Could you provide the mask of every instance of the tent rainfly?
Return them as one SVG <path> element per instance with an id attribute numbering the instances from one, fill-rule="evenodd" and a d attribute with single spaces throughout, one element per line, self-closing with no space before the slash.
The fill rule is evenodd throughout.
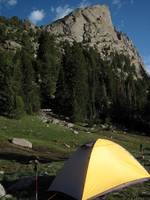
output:
<path id="1" fill-rule="evenodd" d="M 123 188 L 134 184 L 150 180 L 150 175 L 138 161 L 127 151 L 119 145 L 111 141 L 103 139 L 99 139 L 93 143 L 87 144 L 80 147 L 71 157 L 66 163 L 61 171 L 57 175 L 49 189 L 49 191 L 60 192 L 68 195 L 78 200 L 88 200 L 93 199 L 100 196 L 106 195 L 106 194 Z"/>

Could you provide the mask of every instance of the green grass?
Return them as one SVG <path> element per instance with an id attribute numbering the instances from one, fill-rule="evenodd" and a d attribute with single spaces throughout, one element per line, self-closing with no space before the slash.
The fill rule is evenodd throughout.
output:
<path id="1" fill-rule="evenodd" d="M 64 151 L 66 151 L 65 147 L 64 149 L 65 144 L 70 144 L 72 150 L 75 146 L 85 142 L 92 138 L 92 135 L 88 135 L 84 133 L 82 133 L 78 136 L 73 133 L 68 129 L 64 127 L 52 124 L 46 124 L 42 123 L 39 117 L 35 116 L 27 116 L 20 120 L 11 120 L 6 118 L 0 117 L 0 140 L 6 140 L 10 139 L 14 137 L 18 137 L 25 138 L 32 142 L 34 146 L 44 146 L 52 148 L 56 150 L 58 149 Z"/>
<path id="2" fill-rule="evenodd" d="M 52 158 L 53 162 L 46 163 L 40 164 L 39 169 L 39 174 L 47 173 L 49 175 L 55 175 L 62 166 L 64 162 L 61 158 L 66 158 L 72 152 L 77 149 L 78 146 L 85 143 L 98 138 L 105 138 L 110 139 L 118 143 L 124 147 L 136 156 L 139 154 L 139 147 L 141 143 L 146 148 L 150 148 L 150 138 L 148 137 L 125 133 L 122 131 L 118 131 L 114 132 L 110 131 L 101 131 L 97 128 L 91 133 L 87 133 L 83 127 L 75 126 L 80 130 L 78 135 L 76 135 L 70 130 L 62 126 L 51 124 L 47 124 L 42 122 L 39 116 L 26 116 L 19 120 L 14 120 L 0 117 L 0 156 L 6 153 L 8 154 L 7 160 L 4 155 L 0 162 L 0 171 L 4 171 L 6 173 L 4 175 L 0 175 L 0 179 L 8 181 L 16 180 L 21 177 L 34 175 L 33 167 L 31 163 L 21 163 L 17 161 L 12 159 L 12 154 L 18 154 L 22 156 L 26 155 L 27 156 L 34 155 L 36 154 L 44 157 L 45 155 L 50 158 Z M 107 199 L 109 200 L 130 199 L 130 200 L 137 199 L 137 200 L 150 198 L 150 197 L 146 198 L 142 193 L 144 191 L 148 191 L 150 186 L 145 183 L 145 184 L 140 185 L 123 190 L 121 193 L 116 193 L 112 195 L 109 195 Z M 11 145 L 8 140 L 14 137 L 25 138 L 33 143 L 33 150 L 27 150 L 23 148 L 19 148 Z M 70 148 L 67 147 L 66 144 L 70 146 Z M 53 158 L 57 157 L 57 161 Z"/>
<path id="3" fill-rule="evenodd" d="M 64 127 L 52 124 L 46 124 L 42 122 L 38 116 L 26 116 L 20 120 L 15 120 L 9 119 L 2 117 L 0 117 L 0 140 L 7 140 L 12 138 L 15 137 L 25 138 L 32 142 L 34 146 L 42 146 L 49 147 L 53 149 L 58 150 L 67 151 L 67 149 L 64 144 L 68 144 L 71 146 L 71 150 L 73 150 L 77 146 L 84 143 L 97 138 L 106 138 L 111 139 L 117 142 L 125 147 L 129 150 L 133 151 L 137 151 L 139 147 L 139 146 L 142 142 L 146 148 L 150 146 L 150 139 L 149 137 L 139 136 L 131 134 L 125 134 L 122 132 L 116 132 L 114 133 L 110 131 L 102 131 L 91 133 L 81 132 L 77 135 L 76 135 L 71 131 L 68 129 Z"/>

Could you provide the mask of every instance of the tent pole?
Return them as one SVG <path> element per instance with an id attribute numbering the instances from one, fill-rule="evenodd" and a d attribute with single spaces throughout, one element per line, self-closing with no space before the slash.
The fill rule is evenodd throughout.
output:
<path id="1" fill-rule="evenodd" d="M 58 194 L 56 193 L 52 195 L 48 200 L 54 199 L 52 198 L 54 197 Z"/>

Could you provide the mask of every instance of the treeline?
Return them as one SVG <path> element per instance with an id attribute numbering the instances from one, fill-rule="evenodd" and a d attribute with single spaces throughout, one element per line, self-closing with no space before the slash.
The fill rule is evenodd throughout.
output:
<path id="1" fill-rule="evenodd" d="M 55 36 L 41 30 L 35 32 L 27 30 L 23 28 L 21 35 L 19 31 L 19 44 L 22 46 L 14 51 L 3 48 L 2 47 L 10 34 L 7 30 L 3 31 L 3 37 L 1 37 L 0 60 L 0 115 L 14 118 L 18 118 L 26 113 L 31 114 L 38 112 L 42 108 L 51 108 L 55 113 L 69 117 L 71 121 L 82 122 L 86 122 L 92 125 L 94 123 L 103 123 L 107 122 L 123 124 L 127 125 L 133 128 L 144 130 L 150 130 L 150 82 L 147 76 L 143 74 L 143 78 L 139 78 L 136 73 L 135 66 L 131 64 L 129 58 L 123 55 L 112 54 L 107 62 L 102 60 L 98 52 L 92 48 L 85 48 L 79 43 L 74 42 L 71 46 L 67 41 L 59 44 L 55 41 Z M 22 28 L 21 21 L 15 23 L 15 18 L 12 23 L 17 27 L 16 23 Z M 6 24 L 3 22 L 0 18 L 0 23 Z M 14 32 L 16 38 L 17 31 Z"/>
<path id="2" fill-rule="evenodd" d="M 23 20 L 23 21 L 19 19 L 19 18 L 15 16 L 11 18 L 7 18 L 2 16 L 0 16 L 0 43 L 4 43 L 6 41 L 4 40 L 9 40 L 16 41 L 20 43 L 21 43 L 22 39 L 22 35 L 26 32 L 31 38 L 33 36 L 35 39 L 35 31 L 39 29 L 33 25 L 27 20 Z"/>
<path id="3" fill-rule="evenodd" d="M 28 41 L 28 36 L 24 34 L 22 44 L 24 43 L 24 45 L 21 50 L 17 50 L 16 53 L 14 53 L 10 51 L 1 50 L 0 53 L 0 108 L 0 114 L 3 115 L 11 117 L 20 117 L 26 112 L 30 114 L 39 110 L 40 106 L 39 90 L 39 86 L 37 84 L 35 79 L 34 60 L 33 54 L 29 39 Z"/>
<path id="4" fill-rule="evenodd" d="M 74 121 L 93 123 L 118 122 L 116 123 L 128 125 L 132 128 L 138 127 L 138 129 L 145 129 L 149 128 L 149 122 L 148 118 L 150 97 L 149 82 L 148 77 L 138 78 L 134 65 L 131 64 L 129 58 L 123 55 L 113 54 L 111 55 L 111 59 L 107 61 L 102 60 L 98 52 L 92 48 L 87 49 L 83 48 L 81 44 L 75 42 L 71 46 L 67 41 L 64 45 L 64 51 L 62 58 L 56 89 L 55 98 L 53 102 L 53 108 L 56 113 L 70 117 Z"/>
<path id="5" fill-rule="evenodd" d="M 28 31 L 23 31 L 23 33 L 19 35 L 19 43 L 22 48 L 17 48 L 12 50 L 6 49 L 3 45 L 8 38 L 6 34 L 0 45 L 0 108 L 0 115 L 1 115 L 13 118 L 19 118 L 25 114 L 32 114 L 38 112 L 40 108 L 45 106 L 50 108 L 51 104 L 51 99 L 55 92 L 55 86 L 57 79 L 58 69 L 60 60 L 58 50 L 55 43 L 54 37 L 43 33 L 34 36 L 38 44 L 33 43 L 33 34 L 31 38 L 31 36 Z M 39 44 L 38 52 L 35 50 L 35 46 Z"/>

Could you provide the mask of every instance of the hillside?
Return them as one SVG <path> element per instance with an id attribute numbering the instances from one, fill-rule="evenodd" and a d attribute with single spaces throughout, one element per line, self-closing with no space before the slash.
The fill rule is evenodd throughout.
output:
<path id="1" fill-rule="evenodd" d="M 16 17 L 8 19 L 4 17 L 0 17 L 0 27 L 1 31 L 0 36 L 0 82 L 1 86 L 0 93 L 0 115 L 18 119 L 22 117 L 25 113 L 29 114 L 38 113 L 39 110 L 45 108 L 51 109 L 58 115 L 66 117 L 73 122 L 84 122 L 90 125 L 94 124 L 109 123 L 125 126 L 131 129 L 145 132 L 149 135 L 150 125 L 149 117 L 150 103 L 150 81 L 140 56 L 130 39 L 122 33 L 117 31 L 113 25 L 108 7 L 97 5 L 81 9 L 77 9 L 64 18 L 44 27 L 37 27 L 33 25 L 28 21 L 22 21 Z"/>
<path id="2" fill-rule="evenodd" d="M 51 108 L 56 113 L 70 118 L 71 121 L 85 121 L 88 123 L 97 123 L 107 121 L 121 123 L 132 128 L 136 128 L 145 131 L 149 128 L 149 78 L 145 70 L 142 60 L 132 42 L 125 34 L 119 32 L 114 28 L 109 10 L 106 6 L 97 5 L 94 6 L 76 10 L 64 18 L 42 28 L 36 27 L 27 21 L 22 21 L 16 17 L 9 19 L 2 17 L 0 18 L 1 30 L 0 38 L 1 72 L 1 78 L 0 82 L 4 89 L 0 93 L 0 114 L 8 117 L 19 118 L 25 112 L 29 114 L 35 113 L 41 108 Z M 124 113 L 120 119 L 120 113 Z"/>

